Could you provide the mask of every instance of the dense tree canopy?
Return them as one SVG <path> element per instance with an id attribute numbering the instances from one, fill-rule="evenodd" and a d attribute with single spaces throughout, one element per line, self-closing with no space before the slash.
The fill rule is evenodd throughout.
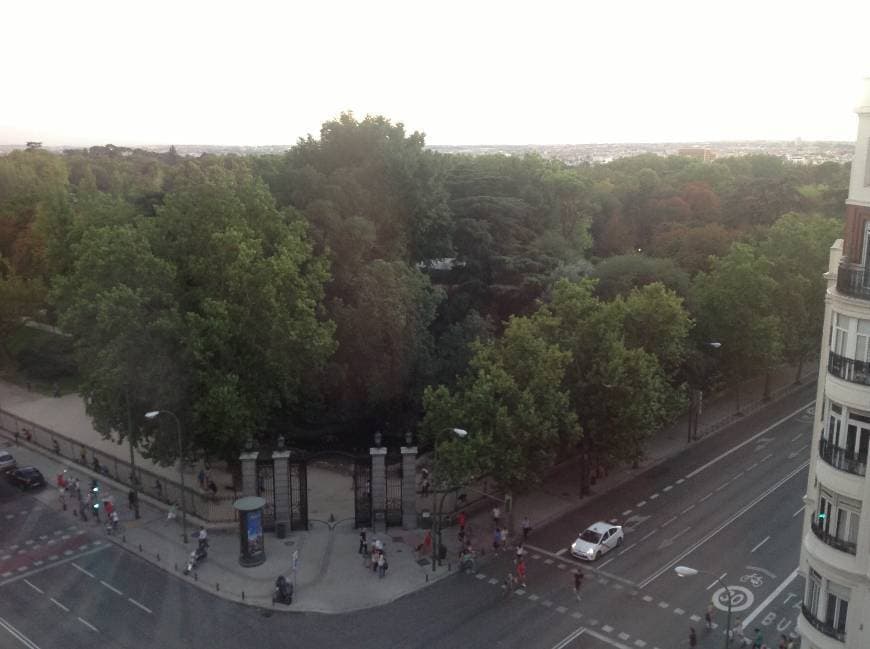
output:
<path id="1" fill-rule="evenodd" d="M 568 166 L 538 157 L 440 155 L 426 149 L 423 135 L 380 117 L 343 114 L 281 155 L 187 157 L 108 145 L 56 154 L 34 149 L 0 157 L 0 333 L 12 332 L 24 317 L 40 317 L 72 334 L 79 359 L 80 387 L 98 428 L 141 439 L 162 460 L 175 452 L 156 429 L 142 426 L 141 413 L 153 407 L 170 408 L 182 417 L 192 448 L 232 458 L 248 434 L 267 443 L 279 435 L 332 434 L 347 447 L 362 445 L 376 429 L 397 437 L 417 427 L 463 426 L 476 433 L 467 445 L 444 447 L 449 472 L 494 471 L 510 489 L 535 480 L 564 448 L 579 450 L 589 461 L 638 459 L 645 440 L 684 405 L 686 385 L 703 341 L 720 340 L 719 370 L 734 382 L 785 360 L 799 365 L 819 344 L 827 251 L 839 231 L 848 165 L 797 166 L 772 156 L 750 156 L 705 163 L 686 157 L 635 156 L 603 165 Z"/>

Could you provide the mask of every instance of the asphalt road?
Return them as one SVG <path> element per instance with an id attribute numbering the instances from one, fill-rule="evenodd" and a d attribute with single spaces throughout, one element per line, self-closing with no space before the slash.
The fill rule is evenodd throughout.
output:
<path id="1" fill-rule="evenodd" d="M 0 648 L 30 649 L 120 647 L 283 647 L 536 648 L 551 649 L 604 648 L 668 649 L 688 646 L 688 627 L 695 626 L 702 647 L 722 646 L 727 598 L 717 579 L 731 588 L 733 613 L 763 630 L 766 643 L 775 645 L 779 633 L 793 631 L 803 585 L 796 575 L 812 416 L 806 407 L 814 397 L 813 385 L 808 387 L 644 474 L 533 533 L 528 554 L 528 586 L 507 597 L 500 582 L 511 567 L 511 556 L 487 557 L 477 575 L 456 575 L 384 607 L 338 616 L 263 611 L 219 599 L 107 542 L 94 524 L 72 525 L 69 518 L 29 495 L 0 484 Z M 625 545 L 593 564 L 582 563 L 586 576 L 579 602 L 573 594 L 570 572 L 578 563 L 566 550 L 580 529 L 597 520 L 613 520 L 626 526 Z M 687 565 L 709 573 L 681 579 L 672 572 L 675 565 Z M 712 600 L 715 628 L 705 632 L 702 615 Z"/>

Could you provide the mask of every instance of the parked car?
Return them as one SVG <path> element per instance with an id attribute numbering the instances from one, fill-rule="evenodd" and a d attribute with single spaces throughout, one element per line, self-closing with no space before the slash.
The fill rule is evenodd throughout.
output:
<path id="1" fill-rule="evenodd" d="M 45 486 L 46 482 L 42 474 L 37 468 L 31 466 L 27 466 L 14 469 L 8 472 L 7 476 L 11 484 L 17 486 L 23 490 Z"/>
<path id="2" fill-rule="evenodd" d="M 571 554 L 580 559 L 591 561 L 597 559 L 602 555 L 623 544 L 624 534 L 622 526 L 609 524 L 604 522 L 596 522 L 581 533 L 571 547 Z"/>
<path id="3" fill-rule="evenodd" d="M 0 449 L 0 473 L 5 473 L 5 472 L 15 468 L 17 464 L 13 456 L 5 449 Z"/>

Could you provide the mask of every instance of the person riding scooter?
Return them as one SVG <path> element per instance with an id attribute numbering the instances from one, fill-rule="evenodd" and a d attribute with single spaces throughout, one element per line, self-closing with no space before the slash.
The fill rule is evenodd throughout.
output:
<path id="1" fill-rule="evenodd" d="M 279 576 L 276 581 L 275 590 L 273 596 L 273 603 L 278 602 L 287 605 L 292 604 L 293 592 L 293 587 L 292 583 L 288 582 L 284 576 Z"/>
<path id="2" fill-rule="evenodd" d="M 207 557 L 208 541 L 201 539 L 198 544 L 197 548 L 191 553 L 186 567 L 184 571 L 185 575 L 189 574 L 197 565 Z"/>

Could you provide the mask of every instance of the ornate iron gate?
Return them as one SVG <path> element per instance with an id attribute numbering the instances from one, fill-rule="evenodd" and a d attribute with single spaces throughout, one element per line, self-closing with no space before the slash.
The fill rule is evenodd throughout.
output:
<path id="1" fill-rule="evenodd" d="M 309 529 L 308 513 L 307 464 L 306 459 L 291 459 L 289 463 L 288 483 L 290 508 L 290 522 L 292 530 Z"/>
<path id="2" fill-rule="evenodd" d="M 275 491 L 274 468 L 271 460 L 261 462 L 257 462 L 257 495 L 265 499 L 265 505 L 263 511 L 263 529 L 267 531 L 273 531 L 275 528 Z"/>
<path id="3" fill-rule="evenodd" d="M 402 455 L 386 456 L 385 468 L 386 508 L 386 526 L 402 526 Z"/>
<path id="4" fill-rule="evenodd" d="M 355 526 L 356 528 L 372 526 L 372 500 L 371 477 L 371 460 L 370 456 L 360 456 L 354 459 L 354 471 L 353 475 Z"/>

